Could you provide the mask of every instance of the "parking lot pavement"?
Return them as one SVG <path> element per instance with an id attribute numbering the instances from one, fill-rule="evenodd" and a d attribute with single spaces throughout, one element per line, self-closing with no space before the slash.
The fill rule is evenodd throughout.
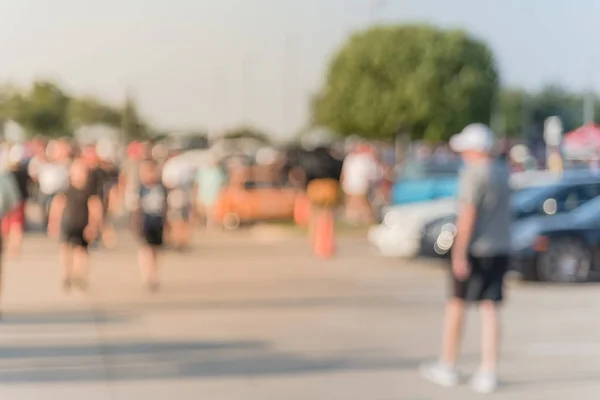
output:
<path id="1" fill-rule="evenodd" d="M 22 258 L 5 264 L 3 304 L 5 312 L 0 329 L 0 398 L 5 399 L 92 399 L 157 399 L 266 400 L 345 399 L 390 400 L 477 399 L 465 386 L 448 391 L 421 381 L 416 371 L 419 363 L 437 356 L 445 285 L 443 267 L 430 262 L 410 262 L 376 257 L 361 237 L 341 239 L 338 258 L 330 261 L 314 261 L 304 238 L 261 238 L 241 233 L 199 235 L 190 254 L 167 253 L 162 258 L 163 291 L 153 297 L 141 289 L 135 264 L 135 242 L 125 235 L 116 251 L 93 251 L 90 293 L 65 295 L 61 290 L 56 245 L 40 236 L 27 237 Z M 506 399 L 535 399 L 596 398 L 600 390 L 600 325 L 596 317 L 600 296 L 597 286 L 541 286 L 510 283 L 506 312 L 502 364 L 503 389 L 491 398 Z M 467 374 L 476 368 L 478 353 L 477 315 L 474 311 L 466 327 L 462 367 Z"/>

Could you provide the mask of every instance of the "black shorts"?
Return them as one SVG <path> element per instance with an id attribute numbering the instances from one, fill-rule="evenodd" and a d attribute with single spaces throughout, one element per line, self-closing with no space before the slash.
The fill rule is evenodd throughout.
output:
<path id="1" fill-rule="evenodd" d="M 504 277 L 508 269 L 509 256 L 497 256 L 483 257 L 469 256 L 469 261 L 471 272 L 468 278 L 464 281 L 458 281 L 452 273 L 451 280 L 451 296 L 468 302 L 477 302 L 486 301 L 501 302 L 503 299 L 503 289 Z"/>
<path id="2" fill-rule="evenodd" d="M 85 227 L 63 227 L 61 234 L 61 243 L 70 245 L 74 247 L 79 247 L 87 249 L 89 244 L 85 237 L 84 233 Z"/>
<path id="3" fill-rule="evenodd" d="M 144 244 L 154 247 L 159 247 L 163 245 L 163 241 L 164 227 L 153 227 L 151 228 L 146 228 L 142 229 L 141 234 L 141 238 Z"/>

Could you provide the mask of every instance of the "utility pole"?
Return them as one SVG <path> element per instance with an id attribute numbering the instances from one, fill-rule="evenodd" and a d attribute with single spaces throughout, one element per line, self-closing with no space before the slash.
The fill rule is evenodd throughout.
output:
<path id="1" fill-rule="evenodd" d="M 592 56 L 589 61 L 587 75 L 588 87 L 585 93 L 583 107 L 583 122 L 588 123 L 593 122 L 595 118 L 595 102 L 594 85 L 593 78 L 595 61 L 595 57 Z"/>
<path id="2" fill-rule="evenodd" d="M 287 125 L 288 111 L 288 91 L 290 82 L 289 75 L 289 66 L 291 36 L 287 33 L 284 39 L 284 43 L 282 59 L 282 94 L 281 113 L 282 123 L 281 127 L 282 131 L 284 130 Z"/>
<path id="3" fill-rule="evenodd" d="M 250 123 L 251 115 L 250 109 L 252 105 L 250 97 L 251 88 L 250 85 L 250 70 L 249 66 L 251 57 L 249 52 L 245 52 L 242 64 L 243 105 L 243 111 L 242 113 L 244 122 L 247 126 Z"/>
<path id="4" fill-rule="evenodd" d="M 584 111 L 583 117 L 584 119 L 584 123 L 589 123 L 595 121 L 595 96 L 593 92 L 590 88 L 585 95 L 583 107 Z"/>

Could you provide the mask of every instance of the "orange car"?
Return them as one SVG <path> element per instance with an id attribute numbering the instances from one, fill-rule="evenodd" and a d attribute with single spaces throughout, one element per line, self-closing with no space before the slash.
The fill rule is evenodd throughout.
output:
<path id="1" fill-rule="evenodd" d="M 292 220 L 294 216 L 294 210 L 296 198 L 298 194 L 298 190 L 292 187 L 283 186 L 270 182 L 259 182 L 249 181 L 240 186 L 228 186 L 222 192 L 215 206 L 215 214 L 216 222 L 221 224 L 227 229 L 235 229 L 244 223 L 268 220 Z"/>

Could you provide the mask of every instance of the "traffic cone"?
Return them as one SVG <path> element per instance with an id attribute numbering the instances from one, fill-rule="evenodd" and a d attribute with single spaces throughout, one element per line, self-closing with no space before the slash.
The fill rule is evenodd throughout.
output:
<path id="1" fill-rule="evenodd" d="M 333 256 L 335 248 L 334 239 L 334 222 L 333 213 L 329 211 L 323 211 L 317 216 L 314 241 L 314 255 L 320 258 L 329 258 Z"/>

